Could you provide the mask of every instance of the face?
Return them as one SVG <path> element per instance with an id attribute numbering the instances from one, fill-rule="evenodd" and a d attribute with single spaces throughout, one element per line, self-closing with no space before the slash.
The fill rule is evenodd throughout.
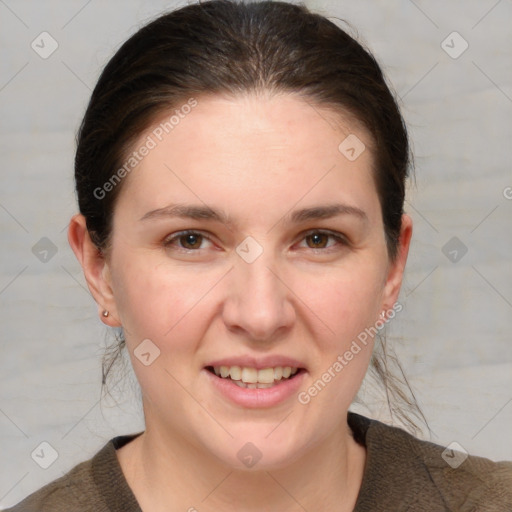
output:
<path id="1" fill-rule="evenodd" d="M 371 141 L 367 132 L 348 117 L 323 110 L 294 95 L 266 97 L 248 95 L 229 99 L 221 97 L 197 97 L 197 106 L 160 140 L 155 135 L 160 119 L 140 139 L 138 147 L 151 136 L 157 143 L 126 178 L 115 209 L 111 248 L 101 275 L 100 300 L 123 327 L 130 356 L 142 390 L 147 431 L 213 455 L 231 467 L 244 467 L 238 451 L 250 441 L 262 455 L 258 467 L 279 468 L 306 454 L 346 426 L 346 413 L 368 368 L 373 340 L 353 342 L 378 320 L 382 309 L 390 309 L 397 297 L 404 260 L 392 264 L 388 259 L 379 200 L 372 175 Z M 355 160 L 338 148 L 350 133 L 367 147 Z"/>

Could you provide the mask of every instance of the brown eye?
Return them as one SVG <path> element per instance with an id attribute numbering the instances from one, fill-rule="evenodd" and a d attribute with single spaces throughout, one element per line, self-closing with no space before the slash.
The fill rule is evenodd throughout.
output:
<path id="1" fill-rule="evenodd" d="M 174 234 L 168 237 L 164 242 L 164 246 L 167 248 L 174 248 L 186 250 L 191 251 L 196 251 L 200 249 L 203 242 L 208 239 L 206 236 L 200 233 L 192 231 L 186 231 Z"/>
<path id="2" fill-rule="evenodd" d="M 314 233 L 314 234 L 306 236 L 305 239 L 311 241 L 311 245 L 308 244 L 310 248 L 324 248 L 326 245 L 330 236 L 324 233 Z"/>
<path id="3" fill-rule="evenodd" d="M 202 239 L 202 235 L 194 234 L 187 234 L 179 237 L 180 242 L 182 246 L 183 247 L 187 249 L 196 249 L 200 247 Z"/>
<path id="4" fill-rule="evenodd" d="M 337 245 L 345 246 L 348 245 L 347 241 L 343 235 L 337 233 L 333 233 L 325 231 L 320 231 L 316 230 L 305 234 L 303 238 L 307 245 L 307 248 L 314 249 L 324 249 L 328 250 L 332 248 Z M 334 243 L 330 243 L 329 244 L 330 240 L 334 240 Z"/>

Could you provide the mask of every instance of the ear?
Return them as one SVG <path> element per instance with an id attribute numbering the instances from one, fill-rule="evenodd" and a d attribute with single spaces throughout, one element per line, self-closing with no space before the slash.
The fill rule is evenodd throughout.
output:
<path id="1" fill-rule="evenodd" d="M 383 300 L 382 307 L 383 311 L 388 311 L 397 302 L 401 286 L 406 263 L 409 251 L 410 243 L 412 235 L 412 219 L 406 214 L 402 214 L 401 227 L 396 257 L 394 261 L 389 264 L 383 295 Z"/>
<path id="2" fill-rule="evenodd" d="M 86 221 L 84 215 L 78 214 L 73 216 L 69 224 L 68 233 L 68 240 L 71 247 L 82 267 L 87 284 L 90 291 L 98 306 L 98 313 L 103 323 L 112 327 L 120 327 L 121 323 L 118 320 L 118 316 L 114 297 L 111 284 L 111 278 L 107 260 L 103 254 L 92 241 L 86 226 Z M 102 314 L 105 309 L 110 314 L 106 317 Z"/>

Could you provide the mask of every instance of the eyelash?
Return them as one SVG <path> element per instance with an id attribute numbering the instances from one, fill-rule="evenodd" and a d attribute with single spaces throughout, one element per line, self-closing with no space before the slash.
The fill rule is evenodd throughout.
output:
<path id="1" fill-rule="evenodd" d="M 341 234 L 327 230 L 314 229 L 306 232 L 302 235 L 301 241 L 316 234 L 323 235 L 336 240 L 340 246 L 348 246 L 349 244 L 348 240 Z M 211 237 L 201 231 L 185 230 L 186 231 L 181 231 L 169 236 L 164 240 L 163 244 L 165 248 L 169 248 L 179 239 L 188 235 L 198 235 L 211 242 L 212 241 Z M 329 247 L 323 248 L 308 248 L 314 251 L 330 252 L 333 248 L 333 246 Z M 202 249 L 187 249 L 182 247 L 178 247 L 178 250 L 188 253 L 198 252 Z"/>

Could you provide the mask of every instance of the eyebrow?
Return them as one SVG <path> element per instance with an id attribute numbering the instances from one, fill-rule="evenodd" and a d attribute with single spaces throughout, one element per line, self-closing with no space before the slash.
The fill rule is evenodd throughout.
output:
<path id="1" fill-rule="evenodd" d="M 205 205 L 196 205 L 172 204 L 165 207 L 156 209 L 148 212 L 141 217 L 138 221 L 144 221 L 150 219 L 154 219 L 174 217 L 198 220 L 216 221 L 231 226 L 235 223 L 229 215 L 222 211 L 215 210 Z M 283 219 L 286 222 L 293 224 L 303 223 L 312 220 L 326 219 L 344 215 L 351 215 L 363 221 L 368 221 L 368 217 L 364 211 L 357 207 L 338 203 L 334 204 L 317 206 L 296 210 L 291 213 L 286 214 Z"/>

